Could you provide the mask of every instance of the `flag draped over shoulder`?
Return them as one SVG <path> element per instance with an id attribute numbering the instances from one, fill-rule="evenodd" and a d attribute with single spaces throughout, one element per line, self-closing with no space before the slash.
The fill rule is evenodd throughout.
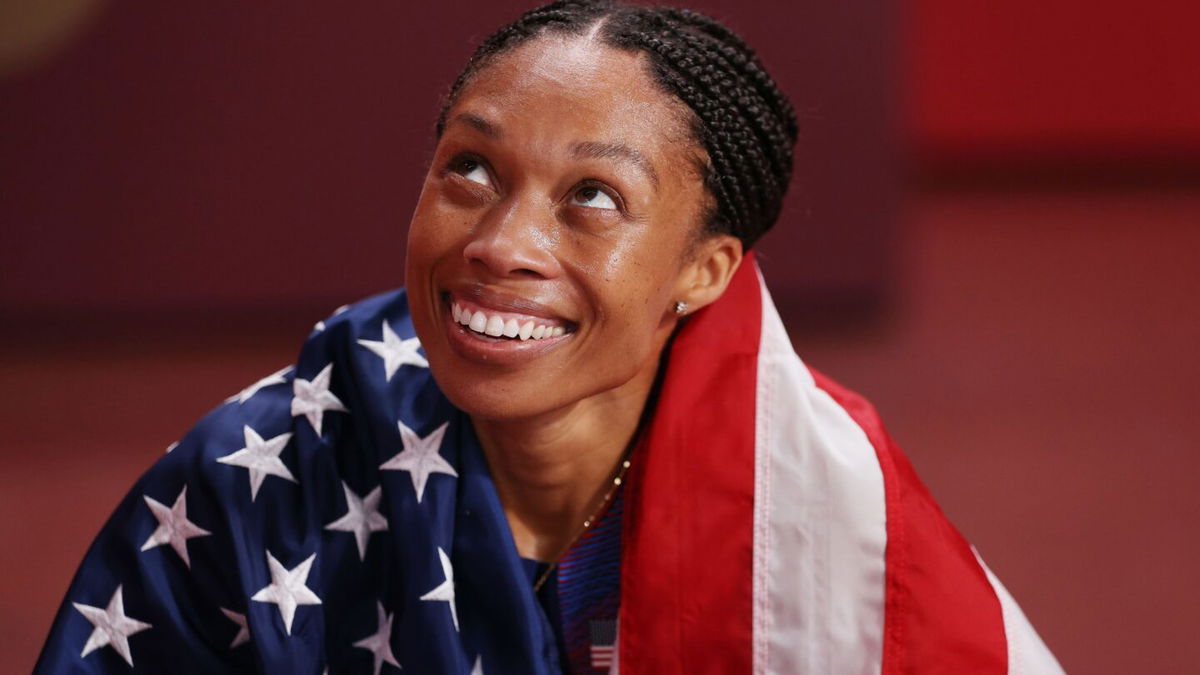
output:
<path id="1" fill-rule="evenodd" d="M 170 672 L 367 673 L 561 673 L 555 635 L 531 587 L 469 419 L 439 392 L 413 332 L 403 291 L 394 291 L 345 308 L 315 327 L 296 364 L 258 381 L 209 414 L 141 478 L 104 527 L 69 588 L 37 667 L 39 673 Z M 623 509 L 620 605 L 615 644 L 606 630 L 602 661 L 625 673 L 1059 672 L 1057 665 L 1006 592 L 942 515 L 866 402 L 806 368 L 794 354 L 752 260 L 746 261 L 723 299 L 693 316 L 674 341 L 657 408 L 634 455 Z"/>
<path id="2" fill-rule="evenodd" d="M 882 425 L 870 403 L 805 366 L 796 355 L 755 265 L 744 264 L 719 302 L 697 314 L 675 340 L 644 456 L 635 462 L 628 496 L 619 631 L 620 661 L 641 673 L 1056 673 L 1062 671 L 1013 600 L 944 516 Z"/>
<path id="3" fill-rule="evenodd" d="M 413 332 L 403 291 L 364 300 L 319 324 L 304 345 L 296 365 L 260 380 L 205 417 L 138 481 L 91 546 L 57 616 L 36 670 L 44 673 L 172 672 L 177 673 L 262 672 L 286 674 L 359 672 L 462 673 L 559 673 L 554 635 L 532 592 L 468 418 L 447 401 L 435 385 Z"/>

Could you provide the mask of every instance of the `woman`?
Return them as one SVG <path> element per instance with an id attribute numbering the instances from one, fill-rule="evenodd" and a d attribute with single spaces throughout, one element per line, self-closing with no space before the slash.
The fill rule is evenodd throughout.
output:
<path id="1" fill-rule="evenodd" d="M 373 672 L 402 668 L 421 673 L 681 672 L 1056 671 L 1058 667 L 1008 596 L 938 511 L 865 402 L 805 368 L 794 355 L 748 250 L 775 221 L 789 180 L 796 129 L 790 105 L 744 43 L 722 26 L 693 12 L 562 1 L 529 12 L 485 41 L 454 85 L 438 123 L 439 143 L 411 224 L 405 290 L 370 298 L 319 324 L 293 368 L 263 379 L 208 416 L 137 484 L 95 543 L 68 594 L 38 667 L 40 672 L 170 671 Z"/>

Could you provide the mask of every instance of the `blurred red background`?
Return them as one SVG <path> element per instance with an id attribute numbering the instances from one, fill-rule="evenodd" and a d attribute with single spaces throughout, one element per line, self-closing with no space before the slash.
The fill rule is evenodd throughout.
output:
<path id="1" fill-rule="evenodd" d="M 1200 658 L 1194 614 L 1200 594 L 1191 566 L 1200 553 L 1195 419 L 1200 377 L 1200 67 L 1193 36 L 1200 14 L 1191 2 L 1163 0 L 1134 8 L 1111 0 L 981 3 L 950 2 L 735 3 L 712 0 L 692 5 L 726 20 L 754 44 L 797 106 L 804 131 L 797 158 L 797 176 L 781 226 L 762 245 L 762 261 L 802 357 L 875 401 L 944 508 L 1007 584 L 1068 671 L 1189 673 Z M 25 1 L 0 8 L 0 397 L 0 664 L 9 672 L 28 670 L 86 545 L 136 476 L 201 414 L 242 386 L 290 361 L 310 325 L 333 307 L 401 282 L 405 225 L 429 155 L 439 96 L 481 36 L 528 5 L 514 2 L 290 4 Z"/>

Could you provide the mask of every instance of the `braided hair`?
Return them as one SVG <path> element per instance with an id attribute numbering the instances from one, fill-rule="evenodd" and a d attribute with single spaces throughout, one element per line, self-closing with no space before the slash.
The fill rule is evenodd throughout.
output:
<path id="1" fill-rule="evenodd" d="M 582 35 L 599 24 L 598 38 L 613 48 L 646 54 L 654 81 L 665 91 L 683 102 L 691 112 L 689 125 L 694 141 L 706 150 L 708 162 L 702 166 L 703 182 L 716 203 L 703 218 L 707 233 L 734 235 L 748 248 L 777 220 L 791 175 L 793 147 L 798 133 L 793 108 L 751 49 L 738 35 L 713 19 L 688 9 L 631 6 L 609 0 L 559 0 L 529 11 L 482 42 L 452 85 L 438 118 L 437 133 L 440 138 L 448 112 L 467 83 L 499 55 L 542 35 Z"/>

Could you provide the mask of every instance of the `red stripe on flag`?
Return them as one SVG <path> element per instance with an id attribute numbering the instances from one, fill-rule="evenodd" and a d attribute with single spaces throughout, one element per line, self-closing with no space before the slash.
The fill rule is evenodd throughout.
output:
<path id="1" fill-rule="evenodd" d="M 750 672 L 752 662 L 752 593 L 755 424 L 755 391 L 762 308 L 759 284 L 752 256 L 746 256 L 721 300 L 693 315 L 675 338 L 655 415 L 644 443 L 633 455 L 623 534 L 622 588 L 620 614 L 620 659 L 624 673 Z"/>
<path id="2" fill-rule="evenodd" d="M 591 667 L 594 668 L 606 669 L 611 668 L 615 653 L 614 646 L 592 646 L 590 651 Z"/>
<path id="3" fill-rule="evenodd" d="M 1007 651 L 1003 618 L 999 601 L 967 541 L 954 529 L 917 476 L 905 455 L 888 435 L 871 403 L 810 368 L 817 385 L 834 399 L 865 432 L 877 454 L 884 478 L 887 536 L 883 673 L 1006 673 Z"/>

